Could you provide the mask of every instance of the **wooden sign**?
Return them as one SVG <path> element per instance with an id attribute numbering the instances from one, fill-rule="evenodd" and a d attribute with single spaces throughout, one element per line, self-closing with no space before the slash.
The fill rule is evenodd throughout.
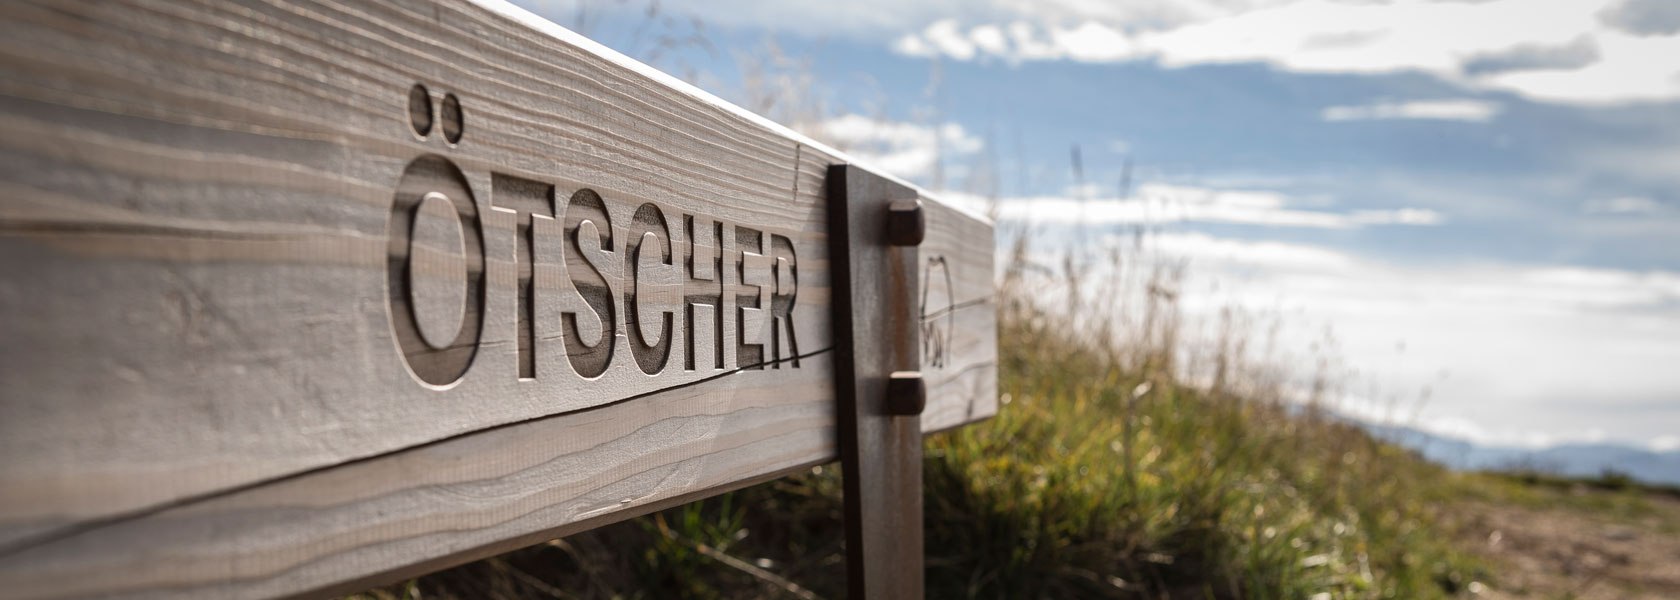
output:
<path id="1" fill-rule="evenodd" d="M 356 590 L 726 491 L 837 459 L 836 337 L 826 172 L 850 159 L 506 4 L 491 0 L 429 2 L 0 2 L 0 596 L 28 598 L 111 596 L 265 597 Z M 928 233 L 917 254 L 914 327 L 928 393 L 920 430 L 934 431 L 985 418 L 997 410 L 991 224 L 922 194 Z"/>

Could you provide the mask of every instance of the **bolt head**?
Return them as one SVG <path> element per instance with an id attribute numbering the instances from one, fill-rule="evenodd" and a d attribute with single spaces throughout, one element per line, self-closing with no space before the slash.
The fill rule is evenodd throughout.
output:
<path id="1" fill-rule="evenodd" d="M 925 408 L 927 391 L 924 381 L 919 371 L 901 371 L 891 373 L 887 383 L 885 409 L 888 415 L 911 416 L 920 415 Z"/>
<path id="2" fill-rule="evenodd" d="M 919 246 L 923 242 L 926 232 L 926 220 L 921 201 L 917 199 L 905 201 L 895 201 L 890 204 L 887 212 L 886 237 L 889 244 L 894 246 L 909 247 Z"/>

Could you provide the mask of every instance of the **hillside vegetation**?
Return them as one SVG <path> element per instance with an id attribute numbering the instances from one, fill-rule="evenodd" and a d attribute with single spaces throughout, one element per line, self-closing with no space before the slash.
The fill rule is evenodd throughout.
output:
<path id="1" fill-rule="evenodd" d="M 1456 476 L 1312 408 L 1285 402 L 1282 382 L 1245 363 L 1239 342 L 1221 341 L 1210 385 L 1181 386 L 1174 362 L 1181 355 L 1173 271 L 1154 268 L 1139 279 L 1132 297 L 1135 320 L 1120 310 L 1096 311 L 1119 317 L 1080 323 L 1057 315 L 1086 313 L 1047 309 L 1018 291 L 1034 283 L 1025 245 L 1017 244 L 1001 289 L 1000 317 L 1000 414 L 992 420 L 929 438 L 924 466 L 928 598 L 1037 598 L 1108 597 L 1263 598 L 1426 598 L 1451 596 L 1484 586 L 1485 564 L 1462 550 L 1441 509 L 1463 486 Z M 373 597 L 638 598 L 840 598 L 845 596 L 839 468 L 834 465 L 369 593 Z M 1078 275 L 1062 274 L 1062 287 L 1078 283 Z"/>

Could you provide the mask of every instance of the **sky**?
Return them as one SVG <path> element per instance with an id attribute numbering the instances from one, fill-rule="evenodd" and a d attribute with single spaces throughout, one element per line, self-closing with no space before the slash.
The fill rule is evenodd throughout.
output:
<path id="1" fill-rule="evenodd" d="M 1277 317 L 1280 345 L 1304 348 L 1329 336 L 1349 374 L 1343 411 L 1369 419 L 1399 417 L 1422 429 L 1486 444 L 1532 446 L 1603 441 L 1666 450 L 1680 448 L 1680 2 L 1673 0 L 972 0 L 801 2 L 766 0 L 522 0 L 533 12 L 771 118 L 828 140 L 873 166 L 912 180 L 953 201 L 996 208 L 1001 229 L 1025 228 L 1053 241 L 1074 230 L 1098 240 L 1117 239 L 1140 224 L 1155 228 L 1155 246 L 1189 263 L 1183 299 L 1187 317 L 1208 319 L 1226 306 Z"/>

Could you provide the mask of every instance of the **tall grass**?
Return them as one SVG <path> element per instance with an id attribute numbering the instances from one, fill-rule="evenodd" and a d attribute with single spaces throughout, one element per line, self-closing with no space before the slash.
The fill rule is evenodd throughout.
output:
<path id="1" fill-rule="evenodd" d="M 999 293 L 1001 411 L 995 419 L 929 438 L 924 468 L 928 598 L 1034 598 L 1119 597 L 1226 598 L 1424 598 L 1453 596 L 1483 575 L 1479 561 L 1459 550 L 1437 511 L 1450 502 L 1455 476 L 1304 404 L 1288 401 L 1286 378 L 1242 350 L 1250 343 L 1228 312 L 1213 352 L 1200 354 L 1214 372 L 1199 385 L 1184 384 L 1186 345 L 1177 289 L 1183 267 L 1140 260 L 1130 269 L 1107 269 L 1087 297 L 1045 301 L 1046 277 L 1068 285 L 1075 272 L 1034 268 L 1030 243 L 1023 237 L 1012 248 Z M 413 597 L 837 598 L 845 596 L 839 468 L 827 467 L 371 593 Z M 1318 393 L 1333 387 L 1318 377 Z"/>
<path id="2" fill-rule="evenodd" d="M 1184 327 L 1178 306 L 1182 264 L 1135 260 L 1135 275 L 1109 264 L 1109 280 L 1085 285 L 1106 291 L 1065 302 L 1079 310 L 1059 313 L 1041 296 L 1046 282 L 1033 281 L 1026 238 L 1017 241 L 1003 282 L 1000 312 L 1001 388 L 1008 403 L 994 421 L 933 440 L 927 469 L 931 596 L 1052 597 L 1147 595 L 1283 598 L 1330 597 L 1427 597 L 1453 594 L 1478 575 L 1475 562 L 1455 549 L 1432 512 L 1448 497 L 1444 487 L 1453 476 L 1318 410 L 1289 401 L 1286 381 L 1272 367 L 1248 358 L 1246 336 L 1226 325 L 1210 358 L 1214 373 L 1204 386 L 1183 385 Z M 1074 280 L 1080 273 L 1064 269 L 1059 279 Z M 1312 387 L 1321 391 L 1331 385 L 1319 376 Z M 939 548 L 963 551 L 941 556 Z"/>

